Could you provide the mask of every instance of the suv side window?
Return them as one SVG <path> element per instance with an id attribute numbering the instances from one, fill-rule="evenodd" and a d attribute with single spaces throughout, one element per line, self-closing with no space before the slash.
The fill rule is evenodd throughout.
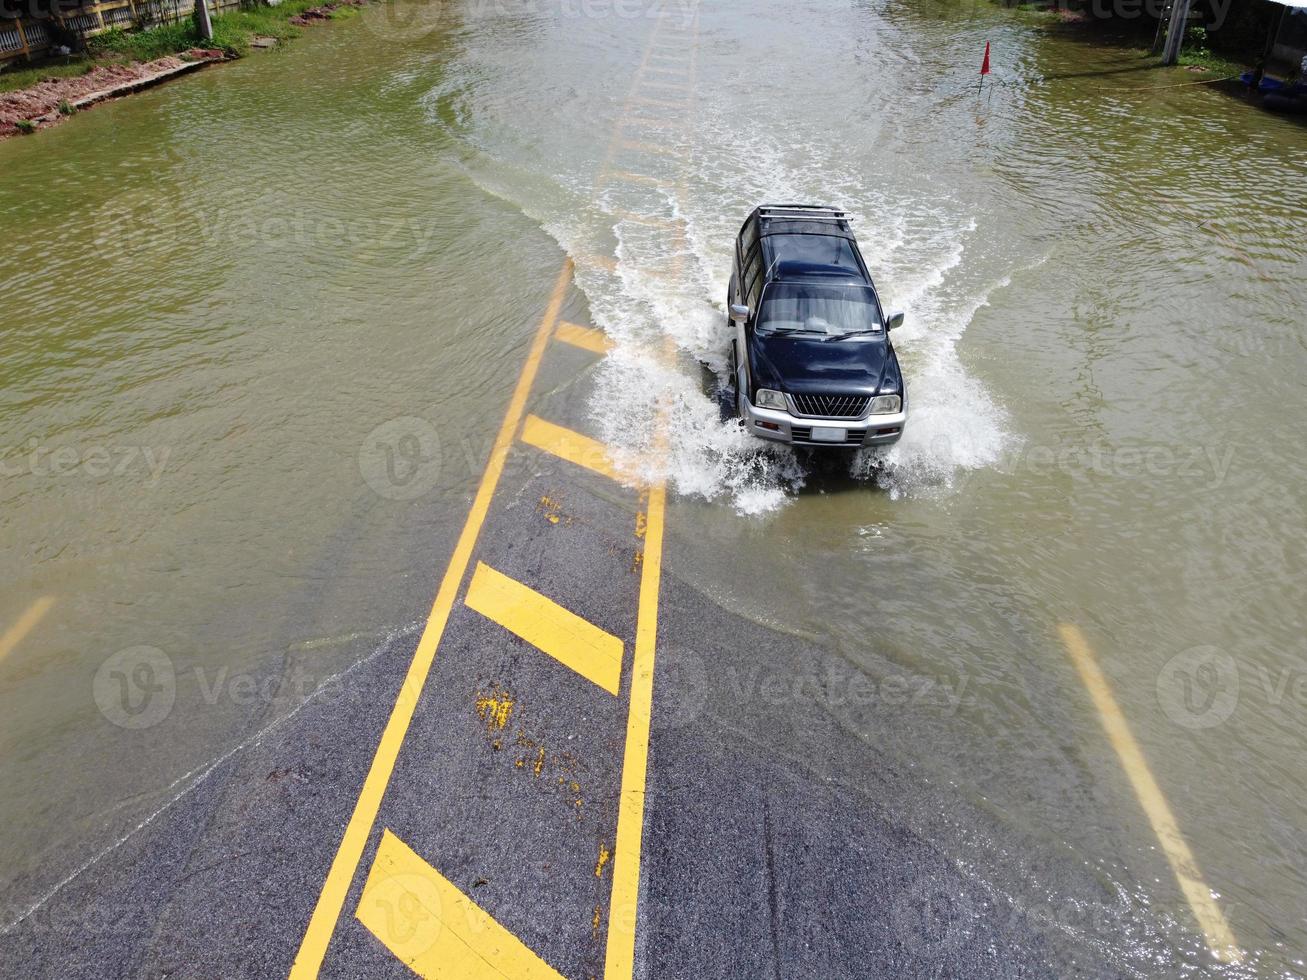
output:
<path id="1" fill-rule="evenodd" d="M 754 245 L 745 253 L 741 282 L 741 293 L 744 297 L 744 302 L 752 307 L 756 305 L 756 300 L 761 287 L 762 271 L 761 251 L 755 239 Z"/>
<path id="2" fill-rule="evenodd" d="M 742 250 L 746 253 L 753 249 L 758 244 L 758 236 L 755 222 L 751 220 L 747 222 L 740 236 L 742 245 Z"/>

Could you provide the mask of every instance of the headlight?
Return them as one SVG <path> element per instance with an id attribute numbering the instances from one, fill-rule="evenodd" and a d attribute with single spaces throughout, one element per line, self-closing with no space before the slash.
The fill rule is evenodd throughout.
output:
<path id="1" fill-rule="evenodd" d="M 756 391 L 754 403 L 757 407 L 787 411 L 788 407 L 785 397 L 780 391 L 769 389 L 761 388 Z"/>
<path id="2" fill-rule="evenodd" d="M 880 395 L 873 398 L 871 403 L 870 414 L 894 414 L 900 412 L 901 408 L 901 399 L 900 395 L 894 394 L 892 395 Z"/>

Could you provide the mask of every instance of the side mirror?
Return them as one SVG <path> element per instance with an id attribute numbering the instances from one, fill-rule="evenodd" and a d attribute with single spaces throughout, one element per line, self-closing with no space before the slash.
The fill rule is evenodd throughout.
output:
<path id="1" fill-rule="evenodd" d="M 890 331 L 903 325 L 905 315 L 903 311 L 897 311 L 889 314 L 886 329 Z"/>
<path id="2" fill-rule="evenodd" d="M 733 304 L 729 308 L 729 315 L 732 322 L 741 323 L 747 322 L 750 315 L 750 309 L 747 305 Z"/>

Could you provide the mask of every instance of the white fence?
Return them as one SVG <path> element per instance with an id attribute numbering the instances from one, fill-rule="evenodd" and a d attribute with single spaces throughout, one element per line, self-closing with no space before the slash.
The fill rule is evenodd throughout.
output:
<path id="1" fill-rule="evenodd" d="M 17 59 L 38 58 L 47 53 L 54 44 L 53 38 L 61 33 L 57 28 L 84 38 L 115 28 L 124 30 L 188 18 L 193 14 L 195 0 L 104 0 L 104 2 L 89 2 L 77 7 L 63 10 L 58 15 L 41 17 L 0 17 L 0 64 Z M 243 0 L 209 0 L 210 9 L 215 12 L 240 6 Z"/>

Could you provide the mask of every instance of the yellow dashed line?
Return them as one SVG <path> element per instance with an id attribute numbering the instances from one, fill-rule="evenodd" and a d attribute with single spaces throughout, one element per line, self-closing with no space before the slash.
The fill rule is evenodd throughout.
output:
<path id="1" fill-rule="evenodd" d="M 622 641 L 525 585 L 479 562 L 474 573 L 465 601 L 468 607 L 497 623 L 611 694 L 616 695 L 619 689 L 624 645 Z"/>
<path id="2" fill-rule="evenodd" d="M 556 330 L 556 336 L 559 340 L 574 346 L 599 354 L 605 354 L 613 347 L 612 343 L 602 331 L 566 321 L 561 321 Z"/>
<path id="3" fill-rule="evenodd" d="M 355 917 L 398 958 L 420 977 L 432 980 L 564 980 L 561 975 L 393 834 L 388 828 L 383 833 Z"/>
<path id="4" fill-rule="evenodd" d="M 1240 962 L 1243 957 L 1224 915 L 1202 877 L 1194 856 L 1183 836 L 1172 811 L 1154 778 L 1143 754 L 1081 630 L 1075 624 L 1062 624 L 1059 629 L 1063 641 L 1099 713 L 1102 725 L 1121 763 L 1163 849 L 1182 891 L 1203 931 L 1209 948 L 1220 961 L 1230 963 Z"/>
<path id="5" fill-rule="evenodd" d="M 617 261 L 613 257 L 602 255 L 586 255 L 578 260 L 582 265 L 592 265 L 597 266 L 611 272 L 616 270 L 617 266 Z"/>
<path id="6" fill-rule="evenodd" d="M 310 920 L 291 972 L 292 980 L 316 978 L 376 820 L 379 808 L 500 478 L 515 434 L 520 428 L 522 441 L 613 479 L 618 479 L 606 447 L 592 439 L 524 412 L 543 352 L 554 331 L 572 266 L 566 262 L 515 389 L 471 509 L 441 583 L 428 620 Z M 561 980 L 561 976 L 390 832 L 384 831 L 355 916 L 388 948 L 420 976 L 441 978 Z M 605 980 L 629 980 L 632 976 L 660 578 L 666 489 L 661 484 L 649 489 L 642 515 L 645 546 L 636 563 L 641 573 L 630 704 L 628 712 L 615 843 L 611 852 L 613 905 L 608 920 Z M 614 695 L 621 685 L 623 642 L 541 595 L 478 562 L 465 602 Z M 684 121 L 623 115 L 600 169 L 605 173 L 617 144 L 679 157 L 684 155 L 635 140 L 621 141 L 624 125 L 661 130 L 684 129 Z M 606 336 L 571 323 L 556 330 L 559 340 L 591 350 L 608 349 Z M 513 707 L 494 694 L 477 707 L 488 728 L 507 723 Z M 676 222 L 627 213 L 621 219 L 670 229 Z M 590 256 L 584 261 L 612 270 L 617 263 L 607 256 Z M 661 22 L 636 74 L 638 78 L 650 61 Z M 545 758 L 542 746 L 531 766 L 538 777 Z M 580 785 L 569 783 L 580 820 Z M 592 925 L 597 936 L 602 919 L 602 906 L 596 906 Z M 647 100 L 648 104 L 682 110 L 682 103 Z M 602 848 L 595 874 L 602 878 L 606 852 Z"/>
<path id="7" fill-rule="evenodd" d="M 581 434 L 531 415 L 525 421 L 521 437 L 524 442 L 580 466 L 584 467 L 615 481 L 619 481 L 606 446 Z"/>

